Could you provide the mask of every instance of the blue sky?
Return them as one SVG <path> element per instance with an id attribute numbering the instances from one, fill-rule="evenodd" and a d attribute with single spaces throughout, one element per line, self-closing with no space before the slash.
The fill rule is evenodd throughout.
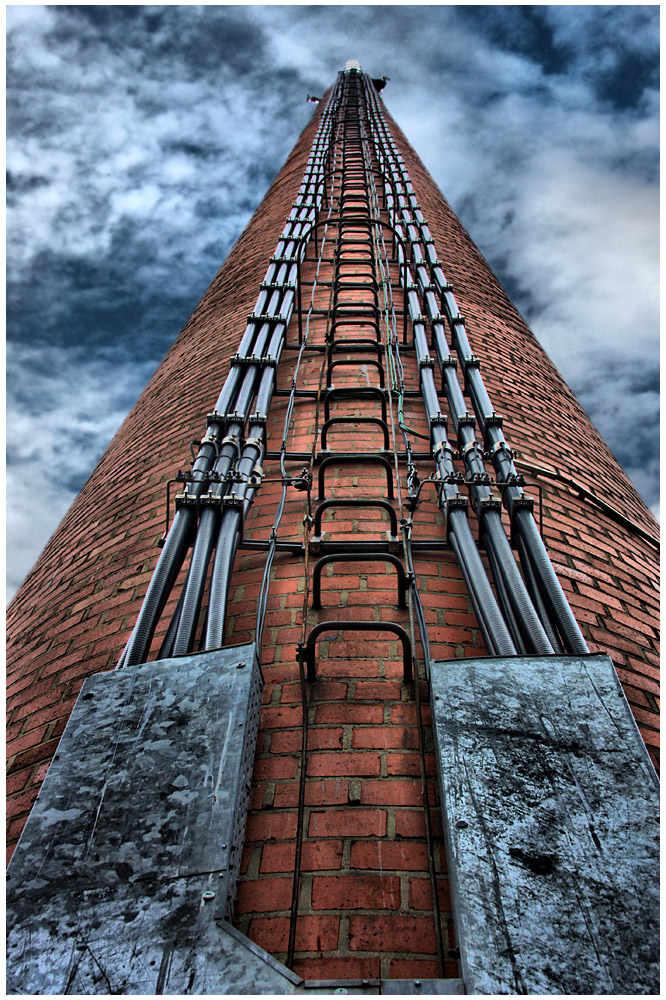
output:
<path id="1" fill-rule="evenodd" d="M 7 8 L 7 290 L 8 596 L 28 571 L 134 401 L 201 297 L 312 113 L 305 95 L 322 93 L 350 57 L 372 74 L 391 77 L 383 99 L 496 273 L 650 506 L 658 504 L 658 188 L 659 8 L 655 6 L 173 6 L 11 6 Z"/>

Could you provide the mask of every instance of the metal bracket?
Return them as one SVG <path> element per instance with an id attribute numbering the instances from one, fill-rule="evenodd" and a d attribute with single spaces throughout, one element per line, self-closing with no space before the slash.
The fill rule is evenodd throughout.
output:
<path id="1" fill-rule="evenodd" d="M 459 496 L 449 498 L 445 498 L 444 507 L 445 526 L 444 529 L 446 538 L 448 539 L 450 527 L 450 514 L 452 510 L 457 509 L 467 512 L 468 508 L 468 502 L 467 497 Z"/>
<path id="2" fill-rule="evenodd" d="M 248 421 L 248 426 L 255 424 L 257 424 L 265 427 L 267 423 L 267 418 L 266 414 L 255 412 L 249 416 Z"/>
<path id="3" fill-rule="evenodd" d="M 312 484 L 312 478 L 307 468 L 304 468 L 298 477 L 292 477 L 288 483 L 295 489 L 299 491 L 310 491 Z"/>
<path id="4" fill-rule="evenodd" d="M 197 508 L 198 502 L 198 498 L 190 493 L 182 492 L 175 495 L 175 506 L 177 510 L 182 508 L 193 507 Z"/>
<path id="5" fill-rule="evenodd" d="M 256 314 L 252 313 L 247 316 L 247 324 L 258 323 L 286 323 L 286 318 L 279 314 Z"/>
<path id="6" fill-rule="evenodd" d="M 286 282 L 282 283 L 276 282 L 269 282 L 263 281 L 260 285 L 260 289 L 263 291 L 268 291 L 272 292 L 275 291 L 296 290 L 297 286 L 295 282 Z"/>
<path id="7" fill-rule="evenodd" d="M 223 498 L 220 494 L 214 494 L 210 491 L 199 498 L 199 503 L 201 507 L 221 507 Z"/>
<path id="8" fill-rule="evenodd" d="M 230 359 L 230 366 L 248 367 L 253 366 L 271 367 L 276 369 L 277 365 L 277 359 L 270 356 L 263 356 L 259 357 L 255 355 L 248 356 L 236 355 Z"/>

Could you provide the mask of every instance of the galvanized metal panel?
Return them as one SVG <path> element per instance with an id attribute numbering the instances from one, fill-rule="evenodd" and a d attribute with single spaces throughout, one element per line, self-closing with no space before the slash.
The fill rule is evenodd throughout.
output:
<path id="1" fill-rule="evenodd" d="M 659 796 L 656 776 L 608 656 L 493 658 L 432 663 L 431 698 L 453 900 L 466 993 L 474 994 L 650 994 L 659 992 L 658 825 Z"/>
<path id="2" fill-rule="evenodd" d="M 59 895 L 57 907 L 52 899 L 44 901 L 44 912 L 28 911 L 21 905 L 8 909 L 8 922 L 19 918 L 22 934 L 10 929 L 7 958 L 7 993 L 14 995 L 37 994 L 120 995 L 292 994 L 300 980 L 269 956 L 246 946 L 251 943 L 227 924 L 214 918 L 214 904 L 203 901 L 203 892 L 215 887 L 215 876 L 194 876 L 167 882 L 157 880 Z"/>
<path id="3" fill-rule="evenodd" d="M 206 909 L 207 920 L 228 915 L 240 858 L 259 713 L 262 682 L 253 644 L 134 666 L 87 678 L 8 871 L 9 974 L 21 992 L 60 992 L 83 960 L 76 948 L 94 939 L 95 951 L 105 955 L 104 965 L 130 981 L 136 974 L 135 953 L 147 954 L 149 937 L 153 954 L 169 946 L 171 926 L 197 925 L 203 889 L 216 893 Z M 41 974 L 53 978 L 52 987 L 38 986 Z M 173 992 L 184 992 L 182 981 Z"/>

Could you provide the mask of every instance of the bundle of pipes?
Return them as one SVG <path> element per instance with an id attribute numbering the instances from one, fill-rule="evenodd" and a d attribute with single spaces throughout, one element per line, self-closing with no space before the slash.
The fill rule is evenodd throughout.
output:
<path id="1" fill-rule="evenodd" d="M 353 109 L 362 137 L 367 178 L 372 178 L 371 158 L 375 156 L 384 183 L 383 201 L 393 239 L 405 299 L 404 324 L 409 318 L 436 472 L 439 502 L 446 518 L 447 538 L 460 565 L 488 650 L 495 655 L 585 653 L 587 647 L 552 567 L 502 431 L 502 419 L 493 409 L 468 339 L 464 321 L 438 259 L 428 225 L 418 205 L 406 167 L 391 136 L 370 78 L 353 68 L 340 74 L 321 118 L 299 193 L 282 233 L 242 339 L 182 493 L 176 499 L 176 513 L 136 623 L 119 664 L 144 662 L 160 617 L 192 544 L 192 555 L 181 594 L 159 650 L 160 657 L 191 652 L 211 561 L 210 589 L 202 649 L 222 646 L 230 577 L 244 522 L 261 482 L 268 409 L 276 386 L 276 373 L 293 309 L 297 307 L 302 334 L 299 282 L 300 264 L 316 227 L 328 177 L 336 117 Z M 484 450 L 490 453 L 521 561 L 524 578 L 515 559 L 501 519 L 501 501 L 494 496 L 484 462 Z M 441 411 L 427 337 L 429 324 L 458 448 L 448 440 L 445 415 Z M 402 410 L 403 395 L 394 377 L 392 388 L 399 396 L 398 420 L 407 450 L 409 495 L 413 510 L 418 502 L 417 478 Z M 472 533 L 461 485 L 467 486 L 495 583 L 494 592 Z M 445 316 L 476 417 L 468 413 L 453 357 L 447 342 Z M 397 338 L 388 337 L 385 348 L 392 373 L 401 368 Z M 410 523 L 402 528 L 409 571 L 413 574 Z M 372 180 L 374 234 L 384 228 Z M 377 253 L 376 264 L 388 274 L 388 254 Z M 457 451 L 464 460 L 465 478 L 455 470 Z M 349 75 L 360 79 L 350 98 Z M 419 613 L 424 650 L 429 642 Z M 267 567 L 277 542 L 274 529 Z M 342 360 L 329 363 L 328 386 L 333 365 L 350 363 Z M 477 420 L 483 440 L 483 448 L 474 431 Z M 356 350 L 368 343 L 357 339 Z M 418 591 L 412 590 L 419 611 Z"/>
<path id="2" fill-rule="evenodd" d="M 502 419 L 494 410 L 480 375 L 479 361 L 472 354 L 463 319 L 436 255 L 433 239 L 417 202 L 406 167 L 392 139 L 376 95 L 368 80 L 364 78 L 366 103 L 375 150 L 385 182 L 385 200 L 391 221 L 400 237 L 398 246 L 420 372 L 420 382 L 431 430 L 433 457 L 444 486 L 441 493 L 451 544 L 459 560 L 490 652 L 498 653 L 533 652 L 546 655 L 555 652 L 588 653 L 588 649 L 560 585 L 534 521 L 531 501 L 525 496 L 502 430 Z M 417 287 L 423 297 L 461 455 L 465 465 L 473 507 L 477 513 L 506 622 L 502 618 L 474 546 L 472 551 L 465 528 L 466 516 L 454 478 L 453 449 L 448 440 L 434 382 L 433 361 L 428 352 L 425 317 L 421 313 Z M 445 325 L 439 311 L 438 296 L 443 305 L 486 449 L 490 452 L 498 483 L 503 483 L 502 496 L 513 526 L 526 582 L 522 579 L 501 522 L 499 502 L 492 496 L 480 446 L 476 439 L 474 419 L 467 411 L 456 373 L 456 364 L 447 345 Z M 400 243 L 405 234 L 419 285 L 414 283 Z"/>
<path id="3" fill-rule="evenodd" d="M 154 632 L 194 536 L 191 563 L 176 608 L 160 648 L 160 657 L 190 652 L 202 601 L 209 563 L 215 547 L 203 649 L 213 649 L 222 645 L 229 579 L 244 522 L 261 479 L 261 461 L 264 453 L 266 418 L 275 386 L 275 377 L 297 293 L 298 266 L 305 253 L 311 229 L 323 199 L 334 112 L 341 98 L 341 83 L 339 79 L 323 113 L 297 197 L 277 245 L 252 314 L 213 412 L 208 417 L 208 426 L 182 494 L 177 498 L 175 515 L 135 625 L 118 665 L 142 663 L 147 657 Z"/>

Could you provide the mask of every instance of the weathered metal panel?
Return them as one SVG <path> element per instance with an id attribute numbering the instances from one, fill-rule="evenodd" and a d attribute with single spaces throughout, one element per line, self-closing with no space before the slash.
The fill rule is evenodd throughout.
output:
<path id="1" fill-rule="evenodd" d="M 7 965 L 7 992 L 11 995 L 39 994 L 120 995 L 280 995 L 293 993 L 300 980 L 265 953 L 261 954 L 246 946 L 250 943 L 224 922 L 215 920 L 213 904 L 203 901 L 203 892 L 215 886 L 214 876 L 203 875 L 166 882 L 157 880 L 59 895 L 57 907 L 52 900 L 44 900 L 44 912 L 40 917 L 33 908 L 30 915 L 19 906 L 8 911 L 8 920 L 24 915 L 23 934 L 9 932 Z"/>
<path id="2" fill-rule="evenodd" d="M 136 966 L 150 950 L 159 968 L 164 948 L 171 948 L 170 969 L 179 953 L 184 969 L 198 967 L 199 958 L 187 957 L 182 929 L 229 914 L 240 857 L 258 722 L 262 682 L 253 643 L 200 654 L 143 664 L 87 678 L 8 870 L 8 976 L 18 992 L 62 993 L 72 975 L 81 978 L 90 939 L 116 978 L 126 977 L 125 993 L 139 975 Z M 202 911 L 202 892 L 215 893 Z M 178 943 L 172 947 L 171 927 L 178 928 Z M 176 981 L 172 992 L 182 992 L 187 982 Z M 208 936 L 221 937 L 213 926 Z"/>
<path id="3" fill-rule="evenodd" d="M 658 826 L 659 796 L 656 776 L 609 657 L 595 655 L 571 657 L 496 658 L 434 662 L 431 675 L 431 696 L 453 902 L 467 994 L 650 994 L 659 992 Z"/>

